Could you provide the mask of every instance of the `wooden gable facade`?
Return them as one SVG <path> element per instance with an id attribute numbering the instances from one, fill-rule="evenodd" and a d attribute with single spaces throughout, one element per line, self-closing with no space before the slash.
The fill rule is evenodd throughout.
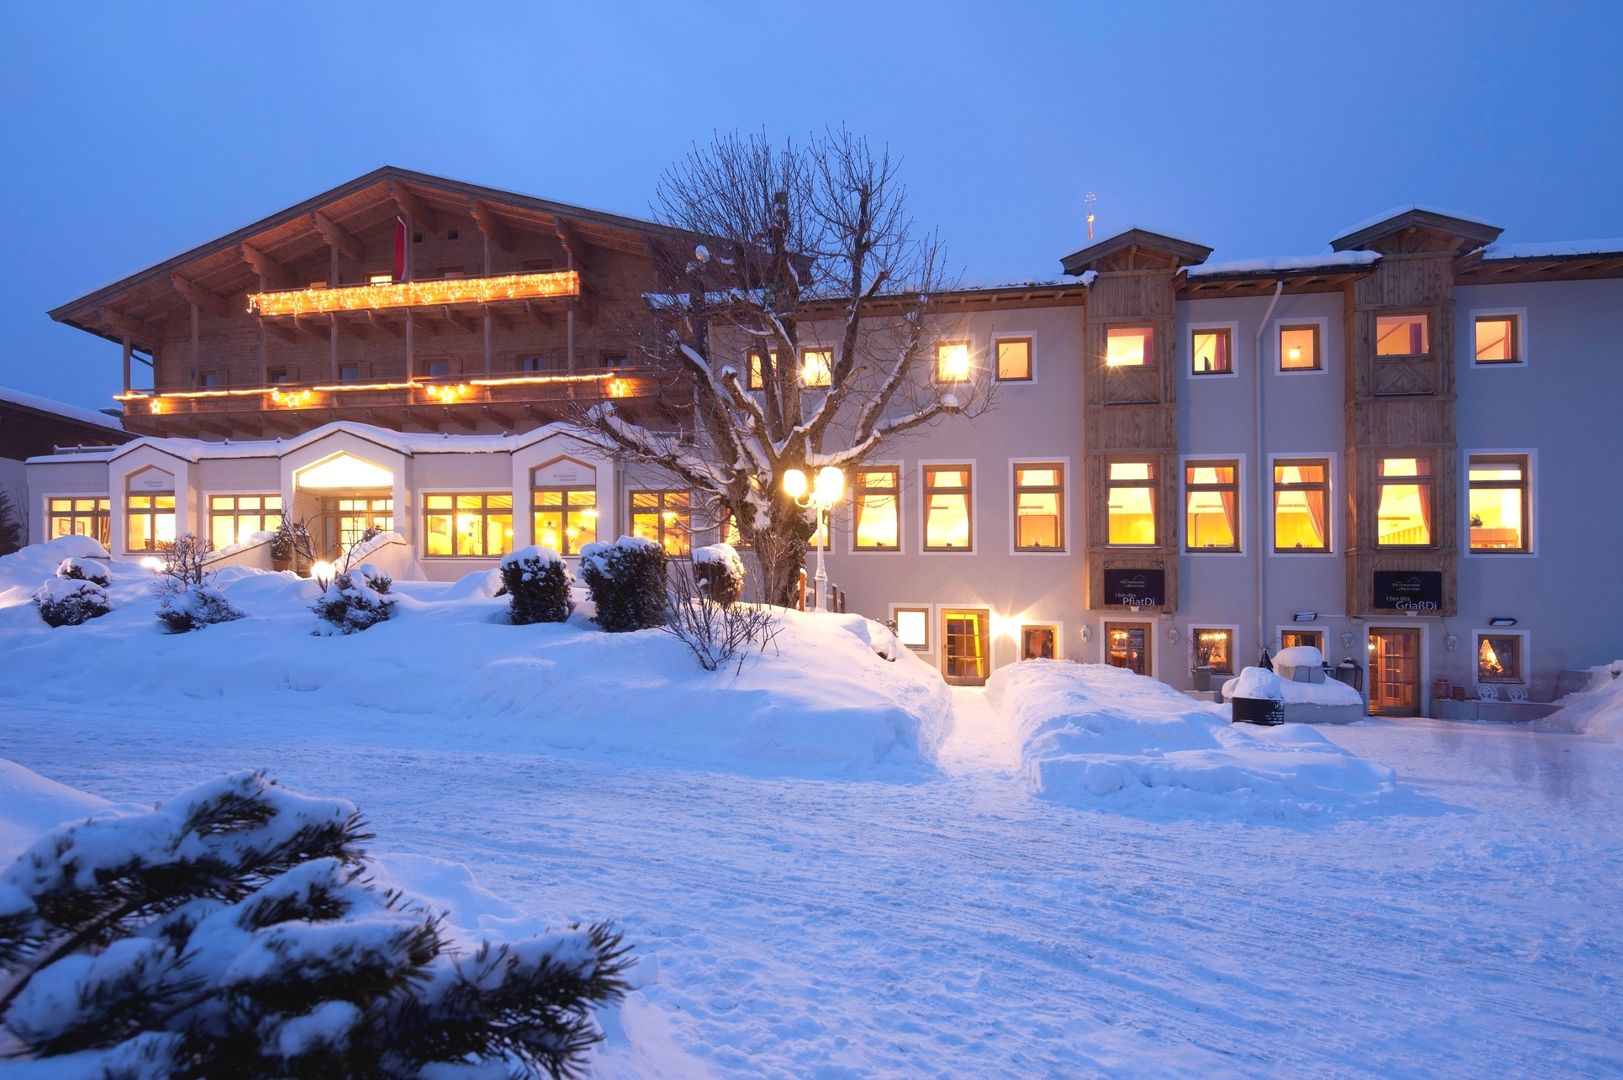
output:
<path id="1" fill-rule="evenodd" d="M 401 430 L 487 432 L 528 428 L 605 397 L 623 398 L 632 409 L 678 391 L 681 375 L 652 367 L 634 346 L 647 312 L 641 294 L 661 288 L 656 269 L 693 248 L 694 237 L 654 224 L 387 166 L 53 310 L 51 318 L 117 342 L 124 350 L 125 426 L 141 434 L 242 437 L 298 433 L 335 419 L 353 419 Z M 423 286 L 381 304 L 353 298 L 368 286 L 393 284 L 399 223 L 404 223 L 406 280 Z M 299 300 L 257 311 L 250 299 L 261 294 Z M 342 307 L 331 308 L 331 290 L 347 290 Z"/>

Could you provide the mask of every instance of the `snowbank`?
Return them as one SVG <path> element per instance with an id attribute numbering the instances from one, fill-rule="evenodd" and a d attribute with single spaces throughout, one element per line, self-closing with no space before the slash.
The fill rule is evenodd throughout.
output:
<path id="1" fill-rule="evenodd" d="M 1226 681 L 1222 688 L 1224 699 L 1243 697 L 1283 701 L 1288 705 L 1295 704 L 1363 708 L 1363 699 L 1359 692 L 1350 686 L 1335 679 L 1326 677 L 1323 682 L 1305 683 L 1280 678 L 1275 674 L 1256 667 L 1247 667 L 1237 676 Z"/>
<path id="2" fill-rule="evenodd" d="M 1158 681 L 1109 666 L 1037 660 L 1006 667 L 994 673 L 987 687 L 995 709 L 1018 731 L 1023 769 L 1035 793 L 1070 805 L 1205 811 L 1262 811 L 1273 816 L 1343 812 L 1383 802 L 1397 791 L 1392 770 L 1356 757 L 1306 726 L 1291 723 L 1272 728 L 1230 724 L 1224 709 L 1196 701 Z"/>
<path id="3" fill-rule="evenodd" d="M 1595 735 L 1613 741 L 1623 742 L 1623 659 L 1591 669 L 1591 681 L 1584 690 L 1568 694 L 1557 702 L 1558 710 L 1532 724 L 1539 729 Z"/>
<path id="4" fill-rule="evenodd" d="M 112 810 L 115 805 L 101 798 L 43 777 L 15 763 L 0 757 L 0 871 L 33 843 L 40 835 L 60 823 Z"/>
<path id="5" fill-rule="evenodd" d="M 157 621 L 153 574 L 134 563 L 110 563 L 112 613 L 78 627 L 51 630 L 30 601 L 34 592 L 68 554 L 52 542 L 0 559 L 0 713 L 8 697 L 110 710 L 160 708 L 197 725 L 199 738 L 219 739 L 232 724 L 319 740 L 340 724 L 346 737 L 429 746 L 476 737 L 493 750 L 551 749 L 647 762 L 797 776 L 916 775 L 934 773 L 936 750 L 951 723 L 950 699 L 936 672 L 906 650 L 893 662 L 880 657 L 872 643 L 885 636 L 860 617 L 784 612 L 776 649 L 748 659 L 741 673 L 700 671 L 683 643 L 660 629 L 608 635 L 588 621 L 592 605 L 581 602 L 567 623 L 509 626 L 506 597 L 491 597 L 495 573 L 484 569 L 453 583 L 395 581 L 391 594 L 400 598 L 389 620 L 352 635 L 318 639 L 310 607 L 321 593 L 314 581 L 237 566 L 220 570 L 215 585 L 246 617 L 199 634 L 167 635 Z"/>

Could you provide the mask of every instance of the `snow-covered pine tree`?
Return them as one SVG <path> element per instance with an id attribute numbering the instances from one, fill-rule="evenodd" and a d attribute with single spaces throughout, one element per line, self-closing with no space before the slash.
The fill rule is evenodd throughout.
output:
<path id="1" fill-rule="evenodd" d="M 22 523 L 19 511 L 8 492 L 0 487 L 0 556 L 10 554 L 20 549 L 22 545 Z"/>
<path id="2" fill-rule="evenodd" d="M 61 826 L 38 841 L 0 879 L 0 1041 L 24 1058 L 53 1059 L 59 1074 L 129 1077 L 416 1076 L 432 1066 L 483 1063 L 511 1076 L 573 1076 L 600 1035 L 589 1010 L 623 994 L 627 949 L 608 925 L 575 926 L 546 936 L 458 953 L 447 939 L 438 916 L 374 886 L 366 876 L 360 845 L 369 837 L 354 806 L 341 800 L 306 797 L 276 786 L 261 774 L 243 772 L 201 785 L 141 815 L 106 817 Z"/>

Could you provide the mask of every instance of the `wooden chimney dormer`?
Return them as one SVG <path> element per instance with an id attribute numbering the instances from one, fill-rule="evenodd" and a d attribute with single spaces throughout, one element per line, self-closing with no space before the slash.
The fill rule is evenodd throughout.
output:
<path id="1" fill-rule="evenodd" d="M 1065 273 L 1090 276 L 1084 328 L 1084 467 L 1089 495 L 1087 519 L 1087 604 L 1092 610 L 1127 610 L 1120 581 L 1145 579 L 1152 603 L 1136 605 L 1140 611 L 1154 613 L 1176 611 L 1180 521 L 1176 404 L 1176 299 L 1183 268 L 1206 261 L 1212 249 L 1148 229 L 1131 228 L 1062 259 Z M 1153 543 L 1111 544 L 1109 509 L 1112 465 L 1151 468 L 1155 518 Z"/>
<path id="2" fill-rule="evenodd" d="M 1422 614 L 1455 615 L 1461 528 L 1458 510 L 1459 466 L 1455 419 L 1454 278 L 1457 261 L 1496 239 L 1502 230 L 1490 224 L 1444 212 L 1411 206 L 1349 230 L 1330 242 L 1333 250 L 1375 250 L 1383 256 L 1368 275 L 1348 283 L 1344 295 L 1346 358 L 1345 395 L 1348 538 L 1347 613 L 1371 619 L 1408 613 L 1381 601 L 1391 594 L 1376 587 L 1378 574 L 1422 575 L 1439 585 L 1439 608 Z M 1427 542 L 1410 546 L 1380 545 L 1381 467 L 1387 459 L 1419 461 L 1428 478 L 1430 517 Z"/>

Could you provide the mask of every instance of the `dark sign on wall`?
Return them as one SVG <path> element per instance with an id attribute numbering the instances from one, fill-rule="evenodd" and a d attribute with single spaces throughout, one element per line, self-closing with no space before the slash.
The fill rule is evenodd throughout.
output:
<path id="1" fill-rule="evenodd" d="M 1443 573 L 1436 571 L 1375 571 L 1373 605 L 1377 608 L 1430 613 L 1442 610 L 1443 592 Z"/>
<path id="2" fill-rule="evenodd" d="M 1108 569 L 1103 570 L 1104 580 L 1104 603 L 1108 606 L 1127 606 L 1150 607 L 1163 605 L 1165 590 L 1164 571 L 1159 569 Z"/>

